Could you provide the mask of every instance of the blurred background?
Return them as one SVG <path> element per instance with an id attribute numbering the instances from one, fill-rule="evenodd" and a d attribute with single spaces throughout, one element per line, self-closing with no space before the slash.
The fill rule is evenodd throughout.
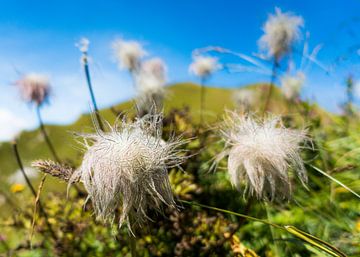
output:
<path id="1" fill-rule="evenodd" d="M 307 78 L 302 91 L 302 98 L 318 102 L 326 110 L 337 113 L 341 111 L 339 105 L 346 98 L 345 83 L 347 76 L 352 73 L 355 83 L 359 78 L 360 30 L 359 1 L 350 0 L 345 3 L 338 1 L 235 1 L 192 1 L 188 0 L 182 1 L 91 1 L 21 1 L 2 1 L 0 12 L 0 90 L 0 141 L 8 141 L 21 130 L 36 128 L 37 122 L 33 110 L 19 98 L 17 90 L 13 84 L 22 73 L 39 72 L 49 75 L 53 89 L 50 105 L 42 110 L 45 123 L 66 124 L 74 122 L 82 112 L 90 112 L 90 105 L 79 59 L 80 55 L 75 43 L 82 37 L 87 37 L 90 41 L 91 70 L 93 78 L 93 85 L 99 107 L 104 108 L 131 98 L 135 94 L 129 74 L 119 71 L 112 55 L 111 42 L 115 39 L 121 37 L 133 39 L 141 42 L 150 54 L 156 54 L 166 62 L 168 69 L 168 84 L 198 80 L 188 72 L 188 67 L 191 62 L 191 53 L 194 49 L 211 45 L 224 47 L 250 56 L 258 52 L 257 42 L 262 33 L 261 28 L 269 13 L 273 13 L 275 7 L 301 15 L 305 21 L 303 37 L 308 37 L 308 48 L 321 47 L 316 59 L 322 67 L 312 64 L 307 73 Z M 268 75 L 249 72 L 228 74 L 225 70 L 216 74 L 206 83 L 210 86 L 235 88 L 253 83 L 268 81 Z M 293 58 L 301 59 L 302 44 L 297 44 Z M 238 62 L 230 57 L 222 57 L 221 61 Z"/>

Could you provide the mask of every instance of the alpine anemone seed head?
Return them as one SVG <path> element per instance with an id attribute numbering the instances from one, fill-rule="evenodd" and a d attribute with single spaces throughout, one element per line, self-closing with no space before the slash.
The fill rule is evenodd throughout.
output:
<path id="1" fill-rule="evenodd" d="M 137 106 L 139 110 L 140 116 L 141 116 L 147 113 L 157 112 L 162 110 L 162 106 L 165 93 L 166 73 L 167 69 L 163 61 L 159 58 L 153 58 L 142 63 L 140 72 L 137 78 L 137 88 L 138 92 L 137 101 Z"/>
<path id="2" fill-rule="evenodd" d="M 77 46 L 79 50 L 83 53 L 87 53 L 89 48 L 90 42 L 88 39 L 84 37 L 85 38 L 81 38 L 78 43 L 75 44 L 76 48 Z"/>
<path id="3" fill-rule="evenodd" d="M 21 96 L 23 100 L 30 103 L 34 103 L 40 106 L 45 102 L 47 101 L 50 94 L 51 89 L 49 79 L 46 75 L 35 73 L 31 73 L 26 75 L 19 80 L 15 82 L 15 85 L 17 85 L 20 91 Z"/>
<path id="4" fill-rule="evenodd" d="M 304 185 L 307 181 L 307 174 L 300 153 L 302 143 L 308 141 L 305 130 L 296 130 L 285 128 L 281 122 L 280 118 L 275 117 L 266 119 L 262 121 L 254 119 L 250 116 L 243 116 L 231 112 L 225 122 L 221 131 L 222 137 L 225 142 L 225 147 L 223 152 L 219 155 L 218 160 L 228 155 L 228 172 L 230 176 L 231 183 L 239 190 L 242 184 L 245 184 L 245 192 L 260 199 L 267 200 L 279 200 L 291 198 L 291 184 L 288 171 L 292 170 L 299 178 Z"/>
<path id="5" fill-rule="evenodd" d="M 214 72 L 219 69 L 220 69 L 220 65 L 217 58 L 205 56 L 195 56 L 193 61 L 190 65 L 189 68 L 189 72 L 199 77 L 204 78 L 205 78 L 209 76 Z"/>
<path id="6" fill-rule="evenodd" d="M 247 89 L 239 89 L 237 90 L 236 90 L 233 96 L 233 100 L 234 100 L 236 106 L 239 107 L 243 108 L 248 109 L 255 103 L 255 95 L 253 90 Z"/>
<path id="7" fill-rule="evenodd" d="M 113 48 L 115 57 L 118 63 L 120 69 L 127 69 L 131 71 L 135 70 L 139 68 L 140 60 L 147 54 L 140 43 L 136 41 L 127 41 L 122 39 L 118 39 L 113 42 Z"/>
<path id="8" fill-rule="evenodd" d="M 266 50 L 269 56 L 273 57 L 276 59 L 280 58 L 291 50 L 291 46 L 299 39 L 301 33 L 300 29 L 304 23 L 302 16 L 296 16 L 291 13 L 282 13 L 279 8 L 275 8 L 275 14 L 270 14 L 267 21 L 262 28 L 264 32 L 263 36 L 260 38 L 259 43 L 260 48 Z"/>
<path id="9" fill-rule="evenodd" d="M 295 75 L 286 75 L 280 78 L 281 84 L 281 88 L 283 93 L 286 98 L 286 99 L 291 100 L 297 99 L 300 95 L 301 90 L 305 81 L 305 77 L 304 73 L 300 72 L 299 72 Z"/>
<path id="10" fill-rule="evenodd" d="M 106 221 L 113 221 L 115 217 L 115 210 L 119 208 L 119 227 L 126 221 L 130 230 L 132 225 L 136 224 L 140 225 L 146 220 L 148 208 L 160 211 L 163 203 L 174 208 L 175 204 L 168 176 L 168 169 L 179 166 L 184 159 L 179 148 L 184 142 L 179 139 L 171 139 L 165 142 L 162 138 L 162 117 L 158 115 L 147 115 L 132 122 L 128 122 L 124 119 L 108 132 L 100 132 L 83 136 L 86 151 L 81 165 L 72 176 L 75 180 L 80 178 L 88 193 L 88 198 L 92 203 L 97 217 Z M 72 179 L 68 182 L 72 184 Z"/>

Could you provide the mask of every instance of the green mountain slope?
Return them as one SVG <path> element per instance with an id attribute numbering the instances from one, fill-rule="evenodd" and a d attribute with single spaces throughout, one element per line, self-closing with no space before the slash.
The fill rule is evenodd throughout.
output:
<path id="1" fill-rule="evenodd" d="M 46 128 L 59 156 L 63 160 L 68 160 L 75 164 L 80 160 L 81 151 L 79 151 L 79 146 L 76 142 L 72 132 L 88 132 L 93 131 L 91 116 L 88 114 L 83 114 L 75 123 L 63 126 L 47 125 Z M 168 92 L 164 107 L 166 113 L 173 107 L 179 108 L 185 106 L 189 106 L 191 111 L 194 122 L 197 122 L 199 118 L 200 100 L 200 86 L 190 83 L 179 83 L 168 87 Z M 227 89 L 210 87 L 206 89 L 205 104 L 205 115 L 206 121 L 210 123 L 220 119 L 225 109 L 234 109 L 233 96 L 234 89 Z M 51 158 L 50 154 L 39 130 L 26 131 L 21 134 L 18 140 L 18 148 L 26 166 L 30 164 L 32 160 L 47 158 Z M 18 169 L 11 147 L 11 143 L 2 143 L 0 146 L 0 179 L 4 180 L 11 173 Z M 286 112 L 286 102 L 277 88 L 275 88 L 272 100 L 272 111 L 280 114 Z M 258 98 L 254 110 L 259 112 L 262 108 L 264 100 L 260 97 L 267 94 L 262 94 L 263 91 L 268 89 L 267 85 L 258 84 L 246 87 L 257 92 Z M 133 102 L 129 101 L 115 106 L 118 111 L 134 112 Z M 115 114 L 109 109 L 105 109 L 101 111 L 101 116 L 111 124 L 115 121 Z M 324 115 L 329 115 L 322 111 L 318 108 Z"/>

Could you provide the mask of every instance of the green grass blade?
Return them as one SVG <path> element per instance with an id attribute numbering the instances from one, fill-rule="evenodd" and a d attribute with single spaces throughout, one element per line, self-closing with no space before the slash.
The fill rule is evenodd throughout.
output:
<path id="1" fill-rule="evenodd" d="M 184 200 L 178 200 L 179 202 L 194 206 L 196 206 L 212 210 L 229 214 L 234 215 L 240 217 L 246 218 L 246 219 L 263 223 L 280 229 L 284 229 L 283 227 L 274 223 L 269 222 L 269 221 L 253 217 L 248 215 L 242 214 L 227 210 L 215 207 L 209 206 L 194 202 L 192 202 Z"/>
<path id="2" fill-rule="evenodd" d="M 290 233 L 299 238 L 316 247 L 333 256 L 338 257 L 346 257 L 347 255 L 342 252 L 335 247 L 328 243 L 312 235 L 300 230 L 295 227 L 291 226 L 285 226 L 285 229 Z"/>
<path id="3" fill-rule="evenodd" d="M 360 195 L 344 184 L 330 175 L 318 168 L 312 165 L 310 165 L 311 167 L 326 177 L 338 184 L 353 194 L 360 199 Z"/>

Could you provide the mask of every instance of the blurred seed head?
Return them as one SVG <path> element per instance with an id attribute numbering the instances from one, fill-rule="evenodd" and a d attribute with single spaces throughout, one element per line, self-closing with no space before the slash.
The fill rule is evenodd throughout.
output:
<path id="1" fill-rule="evenodd" d="M 173 138 L 166 142 L 162 138 L 162 117 L 158 115 L 147 115 L 132 122 L 128 122 L 124 119 L 108 132 L 100 132 L 83 136 L 86 151 L 81 165 L 73 175 L 74 179 L 80 178 L 86 189 L 94 207 L 97 217 L 106 221 L 113 221 L 115 217 L 115 210 L 120 207 L 119 227 L 126 221 L 130 230 L 132 225 L 141 224 L 147 219 L 147 209 L 153 209 L 160 212 L 162 204 L 169 206 L 175 206 L 168 175 L 168 168 L 179 166 L 185 157 L 182 157 L 179 148 L 183 143 L 180 139 Z"/>
<path id="2" fill-rule="evenodd" d="M 19 80 L 15 82 L 15 85 L 18 86 L 21 95 L 24 101 L 37 104 L 39 106 L 43 104 L 43 103 L 47 101 L 50 94 L 51 89 L 49 79 L 46 75 L 35 73 L 31 73 L 24 76 Z"/>
<path id="3" fill-rule="evenodd" d="M 146 113 L 157 112 L 162 110 L 164 96 L 165 94 L 166 72 L 167 69 L 163 61 L 159 58 L 153 58 L 146 61 L 142 62 L 140 71 L 136 79 L 137 88 L 138 92 L 137 101 L 137 106 L 140 113 Z"/>
<path id="4" fill-rule="evenodd" d="M 281 88 L 284 95 L 288 100 L 292 100 L 297 99 L 300 95 L 301 90 L 305 81 L 305 74 L 301 72 L 299 72 L 295 75 L 285 75 L 280 78 L 281 84 Z"/>
<path id="5" fill-rule="evenodd" d="M 189 68 L 189 72 L 199 77 L 204 78 L 208 77 L 209 76 L 214 72 L 220 69 L 221 65 L 218 63 L 218 59 L 213 57 L 206 56 L 202 56 L 198 55 L 200 56 L 194 56 L 193 61 L 190 65 Z"/>
<path id="6" fill-rule="evenodd" d="M 291 13 L 282 13 L 279 8 L 275 8 L 275 14 L 270 14 L 266 22 L 263 27 L 264 34 L 263 35 L 258 42 L 261 49 L 266 50 L 268 55 L 277 59 L 281 58 L 284 54 L 288 53 L 291 49 L 292 44 L 298 40 L 300 36 L 300 27 L 302 27 L 304 23 L 302 16 L 296 16 Z"/>
<path id="7" fill-rule="evenodd" d="M 247 89 L 237 89 L 233 95 L 233 99 L 235 103 L 236 107 L 241 108 L 249 109 L 255 102 L 255 94 L 253 90 Z"/>
<path id="8" fill-rule="evenodd" d="M 78 43 L 75 44 L 76 48 L 77 46 L 79 50 L 83 53 L 87 53 L 89 48 L 90 41 L 86 38 L 84 37 L 80 39 Z"/>
<path id="9" fill-rule="evenodd" d="M 224 150 L 218 157 L 218 161 L 228 155 L 228 170 L 231 182 L 239 190 L 244 182 L 246 187 L 245 192 L 260 199 L 267 200 L 281 200 L 291 198 L 291 184 L 289 176 L 289 169 L 295 172 L 303 184 L 307 182 L 307 176 L 302 159 L 300 155 L 301 145 L 309 140 L 305 130 L 294 130 L 285 128 L 279 117 L 275 117 L 262 120 L 257 120 L 250 116 L 241 116 L 235 113 L 230 112 L 221 130 L 222 137 L 225 142 L 225 146 Z"/>
<path id="10" fill-rule="evenodd" d="M 147 54 L 140 43 L 136 41 L 127 41 L 122 39 L 118 39 L 113 42 L 113 45 L 114 55 L 118 63 L 120 69 L 127 69 L 131 71 L 135 70 L 139 68 L 141 58 L 142 58 Z"/>

